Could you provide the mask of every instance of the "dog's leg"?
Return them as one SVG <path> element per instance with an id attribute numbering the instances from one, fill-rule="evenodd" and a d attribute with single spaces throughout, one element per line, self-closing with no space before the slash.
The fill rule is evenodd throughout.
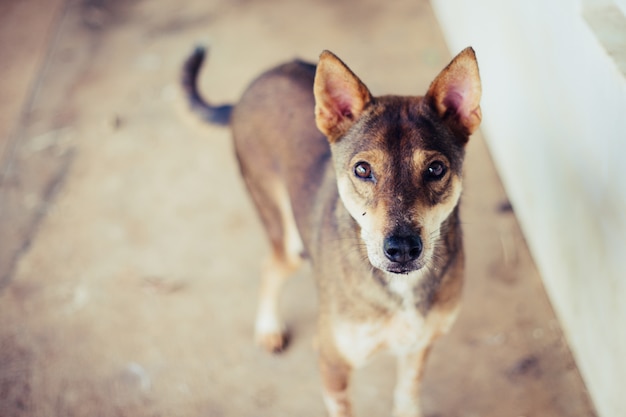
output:
<path id="1" fill-rule="evenodd" d="M 281 351 L 285 348 L 287 340 L 286 328 L 279 316 L 278 307 L 279 295 L 284 283 L 291 274 L 297 269 L 298 265 L 285 259 L 284 255 L 278 251 L 274 250 L 266 261 L 262 273 L 258 307 L 255 328 L 255 334 L 256 342 L 266 350 L 272 353 L 277 353 Z"/>
<path id="2" fill-rule="evenodd" d="M 277 184 L 273 187 L 272 198 L 280 221 L 273 221 L 280 224 L 281 236 L 277 238 L 270 235 L 272 242 L 272 252 L 263 267 L 259 300 L 255 329 L 256 342 L 267 351 L 274 353 L 280 352 L 285 348 L 287 341 L 286 328 L 279 317 L 278 306 L 280 292 L 286 280 L 298 269 L 302 262 L 302 256 L 303 246 L 295 222 L 287 193 L 282 184 Z"/>
<path id="3" fill-rule="evenodd" d="M 422 416 L 420 404 L 420 386 L 426 358 L 430 349 L 430 345 L 425 348 L 404 354 L 398 355 L 397 381 L 394 394 L 394 402 L 393 417 L 418 417 Z"/>
<path id="4" fill-rule="evenodd" d="M 331 360 L 320 355 L 320 368 L 322 380 L 323 397 L 328 413 L 330 417 L 352 417 L 352 411 L 351 402 L 349 398 L 348 391 L 349 380 L 351 372 L 351 367 L 341 359 Z"/>

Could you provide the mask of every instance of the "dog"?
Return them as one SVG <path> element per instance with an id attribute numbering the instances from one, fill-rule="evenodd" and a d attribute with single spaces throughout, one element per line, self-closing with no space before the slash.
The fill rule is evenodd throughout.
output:
<path id="1" fill-rule="evenodd" d="M 458 54 L 435 78 L 424 96 L 373 96 L 365 85 L 334 53 L 323 51 L 316 65 L 297 60 L 271 69 L 252 82 L 236 105 L 211 106 L 198 91 L 197 79 L 206 52 L 201 48 L 195 50 L 183 65 L 182 84 L 191 110 L 210 123 L 231 126 L 240 171 L 267 233 L 272 251 L 262 270 L 260 295 L 255 326 L 256 342 L 270 353 L 284 350 L 288 337 L 276 306 L 283 283 L 307 259 L 311 261 L 319 299 L 316 340 L 325 406 L 332 417 L 353 416 L 348 392 L 350 373 L 379 351 L 388 350 L 398 357 L 398 373 L 394 396 L 393 415 L 397 417 L 421 416 L 419 390 L 425 360 L 434 341 L 451 328 L 459 309 L 463 280 L 464 256 L 459 212 L 465 144 L 481 122 L 481 83 L 475 53 L 470 46 Z"/>

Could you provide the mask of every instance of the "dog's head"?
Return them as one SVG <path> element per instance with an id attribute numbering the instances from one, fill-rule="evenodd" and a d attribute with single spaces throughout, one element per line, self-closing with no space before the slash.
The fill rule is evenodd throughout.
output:
<path id="1" fill-rule="evenodd" d="M 331 146 L 339 193 L 343 203 L 360 228 L 370 262 L 375 267 L 387 272 L 404 274 L 421 269 L 431 260 L 444 223 L 457 206 L 461 193 L 461 178 L 464 149 L 470 135 L 478 128 L 481 118 L 480 102 L 481 86 L 474 50 L 467 48 L 458 55 L 433 81 L 426 95 L 422 97 L 372 96 L 367 88 L 342 61 L 328 51 L 322 52 L 316 73 L 314 91 L 316 103 L 315 113 L 317 126 L 327 137 Z"/>

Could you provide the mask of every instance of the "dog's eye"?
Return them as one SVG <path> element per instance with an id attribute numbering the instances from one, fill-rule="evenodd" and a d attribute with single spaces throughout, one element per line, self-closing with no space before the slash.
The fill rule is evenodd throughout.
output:
<path id="1" fill-rule="evenodd" d="M 430 180 L 437 180 L 442 179 L 446 172 L 446 167 L 443 162 L 439 161 L 433 161 L 428 167 L 426 173 L 426 178 Z"/>
<path id="2" fill-rule="evenodd" d="M 354 170 L 354 172 L 356 176 L 362 179 L 372 179 L 372 175 L 371 166 L 366 162 L 359 162 L 355 165 Z"/>

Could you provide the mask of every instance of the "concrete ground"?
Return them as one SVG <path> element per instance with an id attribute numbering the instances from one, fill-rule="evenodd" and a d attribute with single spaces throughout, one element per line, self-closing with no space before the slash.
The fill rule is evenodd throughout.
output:
<path id="1" fill-rule="evenodd" d="M 216 102 L 235 101 L 250 80 L 262 70 L 296 56 L 314 61 L 322 49 L 330 49 L 344 59 L 375 93 L 421 94 L 450 57 L 428 2 L 421 0 L 378 1 L 198 0 L 6 0 L 0 2 L 0 400 L 0 416 L 259 416 L 324 416 L 312 339 L 316 308 L 314 286 L 306 269 L 287 286 L 282 307 L 294 336 L 287 352 L 272 357 L 253 346 L 252 333 L 259 265 L 267 251 L 266 241 L 237 172 L 228 130 L 191 123 L 180 103 L 177 79 L 181 62 L 198 41 L 211 45 L 211 56 L 202 76 L 202 88 Z M 427 417 L 444 416 L 594 416 L 594 411 L 512 212 L 502 209 L 507 200 L 480 134 L 469 143 L 463 211 L 468 263 L 464 308 L 452 333 L 437 344 L 426 371 L 422 403 Z M 394 370 L 392 358 L 381 356 L 355 375 L 353 394 L 358 416 L 389 416 Z"/>

